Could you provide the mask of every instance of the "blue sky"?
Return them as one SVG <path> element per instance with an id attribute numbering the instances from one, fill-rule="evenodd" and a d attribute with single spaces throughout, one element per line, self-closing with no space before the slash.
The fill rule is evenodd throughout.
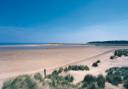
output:
<path id="1" fill-rule="evenodd" d="M 16 42 L 14 43 L 21 42 L 25 43 L 28 42 L 44 43 L 49 42 L 57 42 L 76 43 L 84 43 L 90 41 L 94 41 L 99 40 L 97 41 L 108 40 L 127 40 L 128 38 L 128 0 L 0 0 L 0 42 L 10 42 L 8 43 Z"/>

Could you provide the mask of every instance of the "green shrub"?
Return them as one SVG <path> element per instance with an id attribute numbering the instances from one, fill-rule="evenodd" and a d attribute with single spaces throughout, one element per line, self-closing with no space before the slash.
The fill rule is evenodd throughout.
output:
<path id="1" fill-rule="evenodd" d="M 106 78 L 106 80 L 110 83 L 114 85 L 118 85 L 118 84 L 122 83 L 122 80 L 120 75 L 107 75 Z"/>
<path id="2" fill-rule="evenodd" d="M 105 72 L 107 72 L 106 79 L 106 80 L 114 85 L 117 85 L 123 82 L 123 81 L 128 80 L 128 67 L 113 67 L 115 68 L 110 68 L 110 69 Z"/>
<path id="3" fill-rule="evenodd" d="M 98 67 L 98 62 L 97 64 L 96 62 L 91 65 L 94 67 Z"/>
<path id="4" fill-rule="evenodd" d="M 104 88 L 105 86 L 105 77 L 102 75 L 98 75 L 96 79 L 97 80 L 97 84 L 100 88 Z"/>
<path id="5" fill-rule="evenodd" d="M 61 73 L 64 69 L 61 67 L 60 67 L 58 71 L 58 73 Z"/>
<path id="6" fill-rule="evenodd" d="M 65 66 L 64 71 L 65 72 L 69 71 L 67 66 L 66 68 Z"/>
<path id="7" fill-rule="evenodd" d="M 128 67 L 113 67 L 115 68 L 110 68 L 110 69 L 105 72 L 107 72 L 106 79 L 108 82 L 114 85 L 117 85 L 128 79 Z"/>
<path id="8" fill-rule="evenodd" d="M 87 70 L 88 72 L 89 68 L 89 67 L 85 65 L 86 66 L 82 65 L 70 65 L 67 67 L 65 67 L 64 71 L 66 72 L 71 70 L 76 71 L 82 70 L 81 71 Z"/>
<path id="9" fill-rule="evenodd" d="M 39 89 L 39 88 L 36 83 L 36 81 L 35 83 L 31 77 L 27 75 L 22 75 L 24 76 L 19 76 L 12 80 L 6 81 L 3 86 L 2 89 Z"/>
<path id="10" fill-rule="evenodd" d="M 88 71 L 90 70 L 88 66 L 84 66 L 84 69 Z"/>
<path id="11" fill-rule="evenodd" d="M 113 56 L 119 57 L 124 56 L 128 56 L 128 49 L 119 49 L 114 51 L 114 55 Z"/>
<path id="12" fill-rule="evenodd" d="M 128 80 L 128 74 L 126 75 L 123 76 L 123 81 Z"/>
<path id="13" fill-rule="evenodd" d="M 86 75 L 83 81 L 83 84 L 85 82 L 89 83 L 94 82 L 96 81 L 96 77 L 95 77 L 91 75 Z"/>
<path id="14" fill-rule="evenodd" d="M 59 73 L 59 71 L 58 70 L 54 70 L 51 75 L 58 75 Z"/>
<path id="15" fill-rule="evenodd" d="M 127 89 L 128 89 L 128 80 L 125 80 L 123 84 L 124 88 Z"/>
<path id="16" fill-rule="evenodd" d="M 65 80 L 69 82 L 73 82 L 74 78 L 74 77 L 70 75 L 66 75 L 68 76 L 65 76 Z"/>
<path id="17" fill-rule="evenodd" d="M 40 82 L 43 81 L 43 78 L 41 74 L 40 73 L 36 73 L 34 76 L 34 79 L 40 81 Z"/>
<path id="18" fill-rule="evenodd" d="M 116 50 L 114 54 L 114 56 L 122 57 L 121 56 L 123 55 L 123 51 L 126 51 L 121 49 L 120 50 Z"/>
<path id="19" fill-rule="evenodd" d="M 83 88 L 88 86 L 89 85 L 96 82 L 96 77 L 95 77 L 91 75 L 86 75 L 83 80 L 82 82 L 83 84 L 82 88 L 83 86 Z"/>
<path id="20" fill-rule="evenodd" d="M 51 85 L 55 87 L 59 85 L 70 85 L 71 81 L 72 83 L 74 79 L 74 77 L 70 75 L 64 76 L 59 75 L 58 72 L 59 71 L 54 70 L 56 71 L 53 71 L 51 75 L 48 76 L 48 80 L 49 78 L 52 82 Z"/>
<path id="21" fill-rule="evenodd" d="M 88 85 L 87 88 L 88 89 L 99 89 L 99 88 L 96 83 L 92 83 Z"/>
<path id="22" fill-rule="evenodd" d="M 100 60 L 98 60 L 91 65 L 94 67 L 98 67 L 98 65 L 100 62 Z"/>
<path id="23" fill-rule="evenodd" d="M 110 59 L 114 59 L 115 57 L 116 56 L 111 56 Z"/>
<path id="24" fill-rule="evenodd" d="M 98 60 L 97 59 L 96 63 L 100 63 L 102 61 Z"/>
<path id="25" fill-rule="evenodd" d="M 86 75 L 83 81 L 82 82 L 82 88 L 80 89 L 104 89 L 105 85 L 105 80 L 104 76 L 100 75 L 96 77 L 91 75 Z"/>

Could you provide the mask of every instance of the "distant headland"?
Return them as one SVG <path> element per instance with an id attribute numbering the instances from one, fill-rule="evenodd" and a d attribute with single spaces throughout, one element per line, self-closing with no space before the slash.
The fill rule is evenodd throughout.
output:
<path id="1" fill-rule="evenodd" d="M 103 45 L 107 45 L 120 46 L 128 46 L 128 41 L 126 40 L 117 40 L 115 41 L 95 41 L 89 42 L 86 44 L 91 45 L 97 45 L 95 46 Z"/>

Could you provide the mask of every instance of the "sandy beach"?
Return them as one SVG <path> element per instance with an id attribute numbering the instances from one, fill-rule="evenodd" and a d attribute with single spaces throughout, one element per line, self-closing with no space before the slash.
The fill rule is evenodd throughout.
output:
<path id="1" fill-rule="evenodd" d="M 113 63 L 109 60 L 108 60 L 112 53 L 115 49 L 124 48 L 128 48 L 127 46 L 123 47 L 118 46 L 116 47 L 94 46 L 75 46 L 71 47 L 67 47 L 47 49 L 37 49 L 17 50 L 12 50 L 0 51 L 0 83 L 2 86 L 2 82 L 7 79 L 12 77 L 24 74 L 29 74 L 41 71 L 43 71 L 44 68 L 47 69 L 48 73 L 49 73 L 55 69 L 56 68 L 70 64 L 80 64 L 89 65 L 87 66 L 91 67 L 91 64 L 98 59 L 100 59 L 102 63 L 97 69 L 91 68 L 91 72 L 90 70 L 89 73 L 93 74 L 102 73 L 108 68 L 114 66 L 128 65 L 128 64 L 125 60 L 122 62 L 115 61 L 115 64 L 111 64 Z M 81 72 L 77 73 L 74 72 L 70 73 L 77 76 L 76 81 L 76 82 L 81 80 L 84 77 L 81 77 L 82 74 L 84 76 L 86 73 Z M 124 63 L 126 64 L 123 64 Z"/>

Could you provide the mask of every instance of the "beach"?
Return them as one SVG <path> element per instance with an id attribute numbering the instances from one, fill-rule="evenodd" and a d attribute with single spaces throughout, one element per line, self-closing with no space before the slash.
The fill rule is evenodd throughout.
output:
<path id="1" fill-rule="evenodd" d="M 102 72 L 106 70 L 105 69 L 110 67 L 110 65 L 112 66 L 111 62 L 106 60 L 107 59 L 112 55 L 112 53 L 115 49 L 124 48 L 128 48 L 127 46 L 122 46 L 124 47 L 118 46 L 107 46 L 109 47 L 103 46 L 92 46 L 78 45 L 80 46 L 76 46 L 58 47 L 40 48 L 35 49 L 37 48 L 24 49 L 18 48 L 20 49 L 14 48 L 16 47 L 10 49 L 10 47 L 5 49 L 0 50 L 0 83 L 2 87 L 3 80 L 4 81 L 9 78 L 24 74 L 30 74 L 43 71 L 45 68 L 49 74 L 50 73 L 55 69 L 64 66 L 72 64 L 78 64 L 87 65 L 90 67 L 91 67 L 91 63 L 99 59 L 100 59 L 103 64 L 97 70 L 93 68 L 92 69 L 89 73 L 96 74 L 97 72 L 100 73 L 104 73 Z M 78 76 L 81 76 L 81 74 L 85 75 L 86 74 L 82 72 L 76 73 L 73 72 L 72 74 L 77 76 L 77 80 L 76 82 L 81 80 L 83 78 Z M 128 64 L 125 60 L 122 64 L 114 64 L 114 66 L 122 65 L 124 62 L 126 66 Z M 110 63 L 109 64 L 109 65 L 106 64 Z M 107 66 L 104 66 L 105 65 Z"/>

